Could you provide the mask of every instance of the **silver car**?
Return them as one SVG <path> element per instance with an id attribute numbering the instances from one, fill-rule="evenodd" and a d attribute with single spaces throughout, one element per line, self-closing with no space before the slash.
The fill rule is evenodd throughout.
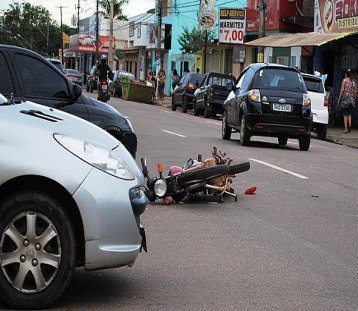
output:
<path id="1" fill-rule="evenodd" d="M 10 103 L 0 94 L 0 255 L 0 299 L 11 307 L 19 309 L 35 309 L 47 307 L 64 292 L 70 281 L 76 267 L 83 266 L 85 270 L 93 270 L 124 266 L 132 266 L 142 248 L 146 249 L 145 232 L 139 218 L 147 206 L 147 199 L 143 191 L 144 181 L 143 175 L 133 158 L 122 144 L 108 133 L 96 126 L 75 116 L 47 107 L 29 102 Z"/>

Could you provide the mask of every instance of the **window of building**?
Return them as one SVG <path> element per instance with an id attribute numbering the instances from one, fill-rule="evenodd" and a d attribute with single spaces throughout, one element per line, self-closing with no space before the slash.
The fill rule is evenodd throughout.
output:
<path id="1" fill-rule="evenodd" d="M 135 30 L 134 22 L 129 22 L 129 37 L 133 37 L 134 35 L 134 28 Z"/>
<path id="2" fill-rule="evenodd" d="M 137 29 L 137 38 L 141 38 L 141 23 L 140 23 L 136 25 Z"/>

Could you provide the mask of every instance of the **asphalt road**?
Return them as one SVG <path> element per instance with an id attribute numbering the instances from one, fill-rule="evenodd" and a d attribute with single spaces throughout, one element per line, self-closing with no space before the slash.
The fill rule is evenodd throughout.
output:
<path id="1" fill-rule="evenodd" d="M 216 146 L 236 160 L 250 160 L 251 166 L 250 171 L 237 175 L 232 186 L 238 195 L 238 202 L 228 197 L 224 203 L 218 204 L 205 197 L 195 197 L 184 203 L 166 206 L 159 201 L 149 205 L 142 218 L 147 233 L 148 253 L 141 253 L 134 266 L 88 273 L 79 268 L 68 290 L 52 308 L 60 310 L 358 310 L 358 244 L 357 240 L 358 232 L 358 150 L 313 139 L 308 152 L 299 151 L 297 140 L 289 140 L 288 146 L 279 146 L 274 138 L 253 138 L 252 147 L 242 147 L 239 142 L 239 134 L 233 134 L 230 141 L 221 140 L 221 121 L 203 118 L 157 106 L 111 99 L 110 103 L 130 119 L 138 136 L 138 145 L 137 161 L 146 156 L 150 174 L 155 174 L 157 161 L 162 161 L 165 173 L 173 165 L 183 165 L 190 156 L 196 158 L 198 153 L 209 158 L 211 147 Z M 252 186 L 258 187 L 255 195 L 245 195 L 244 190 Z"/>

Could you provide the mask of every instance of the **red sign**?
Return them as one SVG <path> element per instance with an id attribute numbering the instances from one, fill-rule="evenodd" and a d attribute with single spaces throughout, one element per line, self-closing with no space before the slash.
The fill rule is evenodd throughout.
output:
<path id="1" fill-rule="evenodd" d="M 72 35 L 70 38 L 70 50 L 72 51 L 87 52 L 96 53 L 96 40 L 95 36 L 90 35 L 76 34 L 77 35 Z M 109 37 L 107 36 L 99 36 L 98 39 L 98 49 L 99 53 L 108 53 L 109 45 Z M 114 49 L 114 45 L 115 39 L 113 36 L 113 41 L 112 43 Z"/>

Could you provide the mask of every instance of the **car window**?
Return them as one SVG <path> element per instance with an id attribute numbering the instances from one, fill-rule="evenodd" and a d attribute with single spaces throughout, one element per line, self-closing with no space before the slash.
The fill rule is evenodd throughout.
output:
<path id="1" fill-rule="evenodd" d="M 184 74 L 181 80 L 180 79 L 180 84 L 185 84 L 183 85 L 187 84 L 189 77 L 189 75 L 188 74 Z"/>
<path id="2" fill-rule="evenodd" d="M 35 58 L 23 54 L 15 53 L 15 58 L 25 92 L 27 97 L 35 97 L 64 98 L 69 98 L 69 93 L 68 86 L 65 79 L 57 72 L 50 67 L 52 66 Z"/>
<path id="3" fill-rule="evenodd" d="M 307 91 L 315 92 L 320 93 L 324 93 L 324 89 L 322 81 L 318 79 L 307 77 L 303 77 L 306 87 Z"/>
<path id="4" fill-rule="evenodd" d="M 192 76 L 191 74 L 190 81 L 191 83 L 200 85 L 202 82 L 205 76 L 203 75 L 197 74 L 193 74 Z"/>
<path id="5" fill-rule="evenodd" d="M 300 73 L 296 71 L 283 68 L 262 68 L 256 73 L 252 88 L 263 89 L 261 88 L 274 89 L 279 89 L 299 91 L 305 92 L 305 85 L 302 77 Z"/>
<path id="6" fill-rule="evenodd" d="M 77 75 L 81 75 L 79 71 L 71 69 L 65 69 L 65 73 L 68 74 Z"/>
<path id="7" fill-rule="evenodd" d="M 10 95 L 11 93 L 15 94 L 15 90 L 11 75 L 9 69 L 9 67 L 3 54 L 4 53 L 0 53 L 0 61 L 1 75 L 0 92 L 4 95 Z"/>
<path id="8" fill-rule="evenodd" d="M 247 72 L 243 78 L 241 83 L 241 87 L 240 92 L 246 92 L 249 87 L 251 83 L 255 73 L 254 69 L 250 68 L 248 68 Z"/>

